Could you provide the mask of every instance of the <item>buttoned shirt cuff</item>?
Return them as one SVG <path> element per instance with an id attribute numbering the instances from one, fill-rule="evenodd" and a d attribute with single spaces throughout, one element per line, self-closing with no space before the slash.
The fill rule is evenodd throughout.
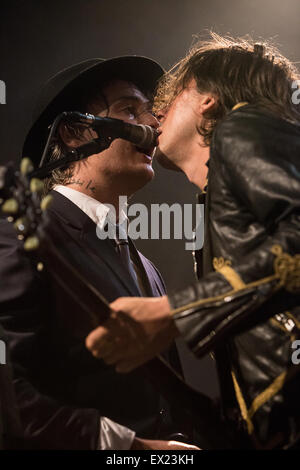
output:
<path id="1" fill-rule="evenodd" d="M 129 450 L 131 447 L 136 433 L 130 429 L 113 421 L 106 417 L 101 417 L 100 424 L 100 432 L 99 439 L 98 450 Z"/>

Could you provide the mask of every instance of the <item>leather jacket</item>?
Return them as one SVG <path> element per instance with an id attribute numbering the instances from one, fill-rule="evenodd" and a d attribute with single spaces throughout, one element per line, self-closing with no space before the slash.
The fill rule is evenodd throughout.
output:
<path id="1" fill-rule="evenodd" d="M 300 127 L 252 105 L 246 105 L 230 112 L 216 127 L 211 144 L 209 164 L 209 181 L 206 194 L 201 196 L 205 201 L 205 226 L 204 249 L 196 253 L 198 281 L 181 291 L 169 296 L 177 326 L 190 347 L 198 357 L 213 351 L 217 366 L 221 388 L 222 416 L 233 424 L 238 436 L 245 432 L 247 446 L 258 448 L 282 448 L 292 446 L 299 439 L 300 425 L 300 403 L 299 399 L 300 369 L 292 363 L 293 343 L 300 333 Z"/>

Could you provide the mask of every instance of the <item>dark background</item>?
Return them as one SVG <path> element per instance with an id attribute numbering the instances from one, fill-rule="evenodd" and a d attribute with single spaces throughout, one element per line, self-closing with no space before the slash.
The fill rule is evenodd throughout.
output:
<path id="1" fill-rule="evenodd" d="M 149 56 L 168 68 L 184 55 L 192 43 L 194 36 L 206 37 L 208 30 L 213 29 L 216 33 L 238 36 L 250 34 L 257 40 L 271 38 L 292 61 L 300 61 L 300 0 L 294 0 L 181 0 L 43 0 L 1 1 L 0 14 L 0 80 L 5 80 L 7 93 L 5 105 L 0 105 L 0 163 L 20 158 L 23 139 L 30 124 L 35 97 L 42 83 L 62 68 L 91 57 L 111 57 L 120 55 L 135 54 Z M 177 240 L 147 240 L 136 243 L 143 253 L 154 261 L 161 271 L 170 290 L 177 289 L 194 280 L 191 252 L 185 251 L 183 241 Z M 156 178 L 135 196 L 134 202 L 154 203 L 194 203 L 196 190 L 183 175 L 157 168 Z M 201 360 L 193 359 L 190 353 L 184 352 L 186 378 L 203 391 L 215 396 L 218 392 L 213 361 L 208 357 Z"/>

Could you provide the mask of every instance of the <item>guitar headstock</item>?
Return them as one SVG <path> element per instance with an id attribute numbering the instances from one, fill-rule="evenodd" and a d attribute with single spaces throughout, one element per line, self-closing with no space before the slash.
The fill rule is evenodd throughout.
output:
<path id="1" fill-rule="evenodd" d="M 46 210 L 52 202 L 52 197 L 48 195 L 42 199 L 43 189 L 44 185 L 42 181 L 36 178 L 31 178 L 30 175 L 34 168 L 32 163 L 27 157 L 21 160 L 20 169 L 16 169 L 14 164 L 10 163 L 5 166 L 0 166 L 0 213 L 5 216 L 9 222 L 13 223 L 16 232 L 19 239 L 23 241 L 25 251 L 31 251 L 36 250 L 39 246 L 40 242 L 39 237 L 39 230 L 42 226 L 44 222 L 44 214 Z"/>
<path id="2" fill-rule="evenodd" d="M 33 171 L 33 165 L 29 159 L 23 159 L 19 169 L 16 170 L 15 166 L 11 163 L 5 166 L 0 166 L 0 211 L 15 227 L 18 238 L 22 241 L 25 250 L 31 252 L 38 249 L 38 260 L 33 254 L 34 262 L 38 261 L 36 265 L 36 269 L 41 272 L 44 268 L 44 262 L 51 279 L 52 287 L 59 286 L 65 294 L 63 297 L 73 299 L 76 305 L 80 307 L 80 312 L 84 312 L 84 322 L 80 321 L 77 328 L 73 314 L 68 324 L 71 329 L 76 330 L 76 335 L 83 337 L 83 333 L 88 334 L 91 329 L 99 325 L 99 318 L 107 319 L 110 313 L 109 303 L 104 296 L 100 293 L 89 279 L 90 268 L 83 274 L 81 273 L 82 267 L 78 261 L 85 249 L 70 237 L 65 244 L 65 233 L 60 225 L 51 223 L 51 218 L 47 216 L 47 209 L 52 202 L 52 196 L 48 195 L 42 198 L 44 186 L 42 181 L 30 176 Z M 86 247 L 85 251 L 87 259 L 92 259 L 86 266 L 91 266 L 94 260 Z M 82 325 L 89 325 L 85 331 Z"/>

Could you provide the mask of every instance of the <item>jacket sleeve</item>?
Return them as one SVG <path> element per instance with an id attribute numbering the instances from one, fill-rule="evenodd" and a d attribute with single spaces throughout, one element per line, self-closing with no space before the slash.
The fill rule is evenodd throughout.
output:
<path id="1" fill-rule="evenodd" d="M 20 413 L 26 448 L 53 449 L 96 449 L 99 441 L 100 425 L 100 416 L 98 410 L 68 406 L 45 394 L 36 385 L 34 380 L 43 361 L 43 349 L 47 347 L 42 340 L 42 332 L 45 327 L 45 303 L 47 302 L 39 274 L 34 272 L 29 259 L 23 254 L 21 245 L 17 241 L 13 227 L 5 221 L 0 221 L 0 321 L 5 330 L 14 370 L 14 384 L 17 403 Z"/>
<path id="2" fill-rule="evenodd" d="M 211 149 L 211 158 L 216 160 L 223 179 L 239 212 L 235 212 L 237 217 L 241 217 L 247 213 L 263 228 L 265 236 L 254 246 L 249 246 L 248 254 L 236 262 L 221 260 L 214 260 L 214 271 L 182 291 L 169 297 L 177 326 L 194 352 L 199 356 L 209 351 L 230 334 L 256 322 L 299 304 L 300 296 L 300 170 L 299 162 L 300 135 L 292 142 L 288 142 L 288 137 L 283 130 L 277 129 L 279 134 L 268 132 L 268 124 L 263 122 L 258 125 L 253 121 L 248 122 L 237 113 L 219 125 L 215 133 Z"/>

